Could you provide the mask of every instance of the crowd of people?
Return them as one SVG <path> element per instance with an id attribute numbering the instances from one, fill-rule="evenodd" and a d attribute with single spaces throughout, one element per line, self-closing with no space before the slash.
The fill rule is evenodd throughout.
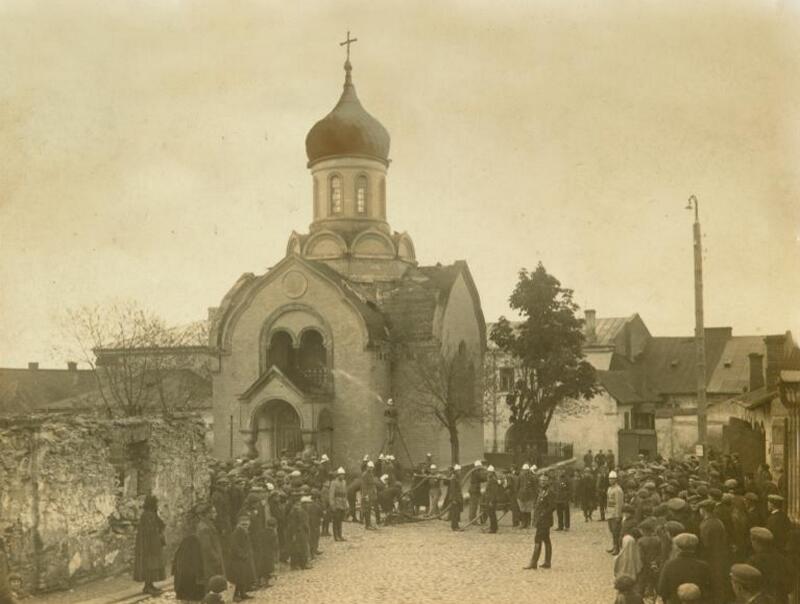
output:
<path id="1" fill-rule="evenodd" d="M 608 523 L 618 604 L 661 600 L 667 604 L 696 601 L 712 604 L 733 602 L 785 603 L 800 564 L 800 541 L 785 512 L 779 486 L 766 471 L 745 476 L 735 456 L 704 464 L 694 458 L 686 461 L 643 460 L 619 468 L 611 451 L 584 455 L 582 470 L 569 465 L 541 470 L 530 463 L 500 471 L 481 459 L 463 469 L 458 464 L 439 469 L 429 453 L 417 467 L 405 469 L 390 455 L 364 456 L 360 470 L 350 477 L 342 467 L 334 468 L 327 456 L 308 458 L 283 456 L 275 462 L 248 461 L 213 462 L 210 497 L 193 509 L 193 520 L 172 561 L 176 597 L 186 601 L 221 602 L 229 582 L 234 588 L 234 602 L 248 599 L 252 590 L 269 587 L 280 562 L 295 570 L 308 570 L 319 555 L 321 537 L 330 536 L 334 542 L 346 541 L 342 524 L 347 520 L 361 523 L 366 531 L 394 522 L 447 518 L 453 531 L 480 524 L 484 533 L 498 533 L 499 519 L 510 513 L 513 528 L 534 531 L 533 553 L 525 569 L 548 569 L 554 561 L 550 530 L 570 531 L 570 508 L 574 503 L 582 512 L 585 523 L 598 519 Z M 149 594 L 159 593 L 154 583 L 164 578 L 163 523 L 158 517 L 157 502 L 153 496 L 146 499 L 137 535 L 134 577 Z M 467 523 L 461 526 L 463 510 L 467 509 Z"/>
<path id="2" fill-rule="evenodd" d="M 746 476 L 737 457 L 733 455 L 706 462 L 693 458 L 683 461 L 639 461 L 626 467 L 609 470 L 605 514 L 609 527 L 611 548 L 607 551 L 614 555 L 614 572 L 619 604 L 633 604 L 659 597 L 666 604 L 695 601 L 716 604 L 735 602 L 784 604 L 794 588 L 800 566 L 800 536 L 785 511 L 779 484 L 775 482 L 766 467 Z M 595 466 L 588 466 L 583 472 L 600 474 Z"/>

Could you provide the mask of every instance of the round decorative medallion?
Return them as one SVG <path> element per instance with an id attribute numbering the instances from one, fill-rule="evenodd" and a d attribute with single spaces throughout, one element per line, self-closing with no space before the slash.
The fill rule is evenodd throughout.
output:
<path id="1" fill-rule="evenodd" d="M 299 298 L 305 293 L 308 285 L 306 277 L 300 271 L 290 271 L 284 276 L 282 281 L 284 293 L 291 298 Z"/>

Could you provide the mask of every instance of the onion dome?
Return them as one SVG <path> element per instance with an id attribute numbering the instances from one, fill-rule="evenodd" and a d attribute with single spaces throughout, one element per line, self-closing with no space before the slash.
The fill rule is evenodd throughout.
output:
<path id="1" fill-rule="evenodd" d="M 337 104 L 331 112 L 312 127 L 306 138 L 306 148 L 309 165 L 321 159 L 337 156 L 364 156 L 374 158 L 387 164 L 390 145 L 390 135 L 382 124 L 365 110 L 358 99 L 351 77 L 352 67 L 348 59 L 344 66 L 346 75 L 343 92 Z"/>

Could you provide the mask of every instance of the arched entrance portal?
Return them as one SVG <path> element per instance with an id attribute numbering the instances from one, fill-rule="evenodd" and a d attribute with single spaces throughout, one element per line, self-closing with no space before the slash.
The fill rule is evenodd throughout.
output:
<path id="1" fill-rule="evenodd" d="M 287 451 L 288 455 L 292 456 L 303 451 L 303 445 L 300 418 L 293 406 L 284 400 L 273 400 L 261 406 L 256 413 L 254 420 L 255 428 L 254 443 L 260 459 L 265 460 L 278 459 L 283 451 Z"/>

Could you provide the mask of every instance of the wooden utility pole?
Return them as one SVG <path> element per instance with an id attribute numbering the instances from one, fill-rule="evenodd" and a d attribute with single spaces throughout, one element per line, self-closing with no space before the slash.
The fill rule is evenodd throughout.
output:
<path id="1" fill-rule="evenodd" d="M 703 300 L 702 247 L 702 236 L 699 218 L 699 204 L 697 199 L 693 194 L 689 199 L 688 209 L 694 209 L 695 217 L 693 228 L 694 250 L 695 315 L 695 340 L 696 350 L 698 441 L 703 450 L 703 459 L 707 458 L 706 444 L 707 432 L 706 368 L 704 319 Z"/>

